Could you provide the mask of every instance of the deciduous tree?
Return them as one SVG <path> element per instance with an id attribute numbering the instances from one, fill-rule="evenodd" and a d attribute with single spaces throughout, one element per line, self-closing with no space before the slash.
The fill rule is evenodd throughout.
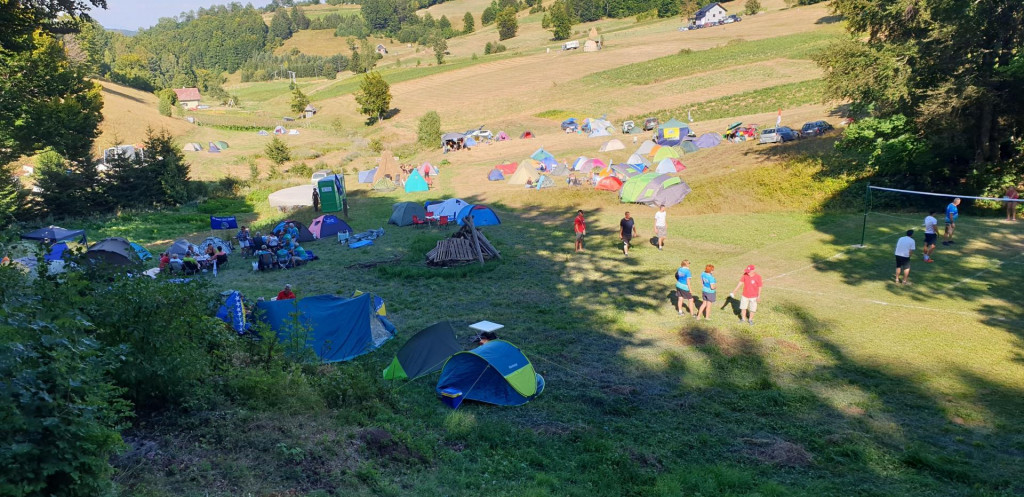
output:
<path id="1" fill-rule="evenodd" d="M 364 75 L 360 84 L 360 88 L 355 97 L 356 101 L 360 106 L 360 113 L 372 118 L 376 118 L 377 122 L 381 121 L 384 115 L 390 108 L 392 97 L 390 93 L 390 85 L 376 72 L 371 72 Z"/>

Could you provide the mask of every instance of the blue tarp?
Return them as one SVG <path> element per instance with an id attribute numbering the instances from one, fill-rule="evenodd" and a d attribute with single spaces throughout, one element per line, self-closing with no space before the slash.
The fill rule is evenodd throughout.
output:
<path id="1" fill-rule="evenodd" d="M 462 392 L 464 398 L 498 405 L 523 405 L 542 393 L 545 385 L 544 379 L 536 373 L 531 363 L 517 347 L 502 340 L 494 340 L 472 350 L 454 354 L 445 364 L 435 390 L 439 395 L 443 389 L 452 388 Z"/>
<path id="2" fill-rule="evenodd" d="M 305 328 L 307 345 L 325 362 L 342 362 L 372 351 L 394 336 L 394 328 L 375 313 L 375 304 L 370 294 L 365 294 L 352 298 L 344 298 L 331 295 L 322 295 L 290 300 L 258 302 L 257 306 L 261 319 L 269 324 L 280 340 L 286 341 L 294 331 L 293 326 L 295 319 Z"/>
<path id="3" fill-rule="evenodd" d="M 52 245 L 49 251 L 45 256 L 45 261 L 50 262 L 60 260 L 63 258 L 64 254 L 68 249 L 67 243 L 62 242 Z"/>

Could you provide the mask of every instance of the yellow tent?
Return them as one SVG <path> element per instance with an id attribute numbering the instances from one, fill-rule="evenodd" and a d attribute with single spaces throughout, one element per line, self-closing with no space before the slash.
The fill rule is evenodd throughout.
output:
<path id="1" fill-rule="evenodd" d="M 389 149 L 381 152 L 381 157 L 377 159 L 378 167 L 373 179 L 374 183 L 388 175 L 394 181 L 401 173 L 398 163 L 398 159 Z"/>

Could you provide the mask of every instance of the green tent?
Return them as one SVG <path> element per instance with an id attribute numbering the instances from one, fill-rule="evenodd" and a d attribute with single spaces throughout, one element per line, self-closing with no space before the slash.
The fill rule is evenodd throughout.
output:
<path id="1" fill-rule="evenodd" d="M 625 203 L 636 203 L 642 194 L 644 189 L 653 179 L 660 175 L 652 172 L 638 175 L 629 179 L 624 183 L 620 192 L 620 200 Z"/>
<path id="2" fill-rule="evenodd" d="M 652 159 L 652 163 L 657 163 L 667 158 L 676 158 L 680 157 L 680 153 L 674 148 L 670 146 L 661 146 L 657 151 Z"/>
<path id="3" fill-rule="evenodd" d="M 684 153 L 691 153 L 696 152 L 700 149 L 691 141 L 682 141 L 680 147 Z"/>
<path id="4" fill-rule="evenodd" d="M 215 143 L 221 150 L 230 148 L 229 147 L 229 145 L 224 141 L 216 141 Z"/>
<path id="5" fill-rule="evenodd" d="M 388 380 L 401 379 L 414 379 L 441 369 L 442 365 L 454 354 L 462 350 L 462 346 L 457 342 L 454 330 L 449 322 L 445 321 L 430 326 L 413 335 L 396 354 L 392 361 L 383 372 L 383 377 Z"/>
<path id="6" fill-rule="evenodd" d="M 398 186 L 392 180 L 386 177 L 383 177 L 373 184 L 373 190 L 379 192 L 390 192 L 395 190 Z"/>

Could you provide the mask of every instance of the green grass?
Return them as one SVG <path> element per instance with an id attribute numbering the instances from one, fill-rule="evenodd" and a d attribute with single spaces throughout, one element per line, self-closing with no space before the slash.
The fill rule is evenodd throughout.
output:
<path id="1" fill-rule="evenodd" d="M 818 79 L 804 81 L 769 87 L 728 96 L 703 102 L 697 102 L 670 109 L 664 109 L 631 116 L 627 118 L 636 120 L 651 116 L 657 117 L 662 121 L 683 116 L 690 112 L 694 120 L 704 121 L 728 117 L 763 113 L 821 102 L 825 81 Z"/>
<path id="2" fill-rule="evenodd" d="M 621 85 L 627 86 L 646 85 L 708 71 L 710 69 L 720 69 L 780 58 L 797 59 L 809 59 L 812 55 L 826 47 L 831 41 L 835 40 L 841 31 L 835 28 L 752 41 L 732 41 L 725 45 L 707 50 L 691 51 L 684 49 L 678 54 L 632 64 L 588 75 L 580 79 L 581 84 L 592 86 Z"/>

